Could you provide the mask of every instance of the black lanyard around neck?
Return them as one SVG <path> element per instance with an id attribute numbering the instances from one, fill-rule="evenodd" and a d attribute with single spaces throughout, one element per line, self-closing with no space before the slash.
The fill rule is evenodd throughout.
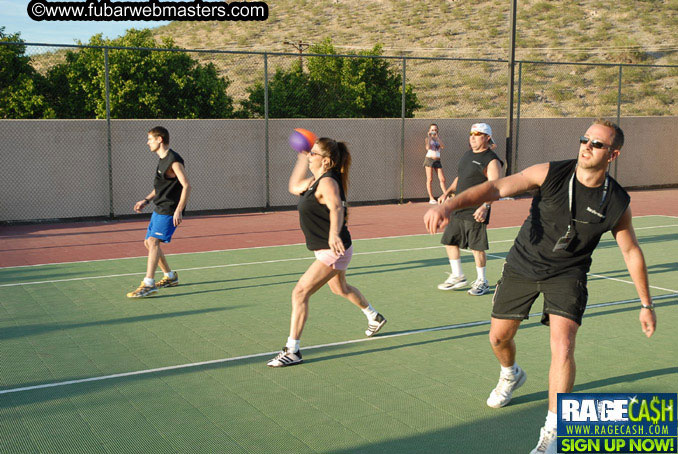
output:
<path id="1" fill-rule="evenodd" d="M 576 173 L 576 168 L 570 179 L 568 192 L 569 202 L 570 222 L 570 226 L 572 225 L 575 218 L 575 214 L 573 211 L 573 190 L 574 180 Z M 609 186 L 609 179 L 610 181 L 609 173 L 606 172 L 606 176 L 603 188 L 603 191 L 601 201 L 599 205 L 599 210 L 603 205 L 607 197 Z M 568 231 L 571 229 L 568 227 Z"/>

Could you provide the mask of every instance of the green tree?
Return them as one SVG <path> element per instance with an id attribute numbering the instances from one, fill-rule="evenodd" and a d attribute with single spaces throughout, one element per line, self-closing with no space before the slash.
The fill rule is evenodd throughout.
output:
<path id="1" fill-rule="evenodd" d="M 0 118 L 7 119 L 50 118 L 55 116 L 54 110 L 50 107 L 47 99 L 43 94 L 46 88 L 46 80 L 30 65 L 30 57 L 25 55 L 26 46 L 22 44 L 11 45 L 5 44 L 0 46 Z M 4 33 L 5 27 L 0 27 L 0 42 L 12 42 L 23 43 L 19 33 L 8 35 Z"/>
<path id="2" fill-rule="evenodd" d="M 341 117 L 400 117 L 402 113 L 402 75 L 392 68 L 387 59 L 375 58 L 308 57 L 309 75 L 312 81 L 324 89 L 317 97 L 326 112 L 336 110 Z M 412 117 L 415 110 L 422 107 L 411 85 L 406 84 L 405 97 L 405 117 Z M 311 47 L 310 52 L 318 54 L 336 55 L 336 51 L 333 46 L 330 39 L 326 37 L 324 41 Z M 382 45 L 377 45 L 372 50 L 360 52 L 358 55 L 365 57 L 381 56 L 383 52 Z"/>
<path id="3" fill-rule="evenodd" d="M 309 72 L 304 72 L 301 64 L 295 62 L 289 70 L 277 68 L 273 77 L 269 83 L 269 116 L 273 118 L 299 118 L 304 117 L 327 118 L 361 118 L 400 117 L 402 113 L 402 77 L 398 71 L 393 69 L 387 60 L 382 58 L 358 58 L 338 57 L 329 38 L 310 48 L 311 53 L 324 54 L 329 56 L 305 58 Z M 247 89 L 248 98 L 241 103 L 246 116 L 262 117 L 264 113 L 264 87 L 261 82 Z M 411 85 L 406 85 L 406 117 L 412 117 L 415 110 L 421 107 Z M 382 56 L 382 46 L 375 46 L 372 50 L 359 53 L 365 57 Z"/>
<path id="4" fill-rule="evenodd" d="M 299 63 L 295 63 L 288 71 L 278 69 L 269 83 L 269 116 L 273 118 L 303 118 L 308 117 L 309 106 L 315 105 L 311 83 L 308 75 L 303 72 Z M 241 102 L 242 106 L 241 117 L 263 117 L 265 105 L 264 101 L 264 86 L 260 81 L 246 90 L 249 94 L 247 99 Z"/>
<path id="5" fill-rule="evenodd" d="M 234 116 L 232 98 L 225 93 L 231 81 L 219 75 L 216 68 L 212 63 L 202 65 L 185 52 L 117 49 L 109 49 L 109 77 L 111 118 L 230 118 Z M 105 83 L 105 60 L 103 48 L 86 48 L 66 52 L 66 61 L 52 68 L 47 74 L 50 85 L 50 100 L 60 118 L 106 118 Z M 137 30 L 131 29 L 122 37 L 113 40 L 103 39 L 101 33 L 92 37 L 88 44 L 94 46 L 153 48 L 175 48 L 171 39 L 165 39 L 159 47 L 149 30 Z"/>

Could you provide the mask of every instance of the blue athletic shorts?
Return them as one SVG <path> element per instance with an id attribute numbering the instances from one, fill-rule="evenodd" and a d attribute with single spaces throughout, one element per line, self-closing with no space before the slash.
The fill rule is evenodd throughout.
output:
<path id="1" fill-rule="evenodd" d="M 173 223 L 173 216 L 169 215 L 163 215 L 153 212 L 147 231 L 146 238 L 152 237 L 160 239 L 162 242 L 169 243 L 176 228 Z"/>

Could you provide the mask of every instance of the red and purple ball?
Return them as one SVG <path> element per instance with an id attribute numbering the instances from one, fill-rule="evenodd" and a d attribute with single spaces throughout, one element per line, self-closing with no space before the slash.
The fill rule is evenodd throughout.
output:
<path id="1" fill-rule="evenodd" d="M 289 143 L 291 147 L 299 153 L 306 151 L 310 151 L 314 144 L 317 139 L 316 135 L 310 131 L 300 128 L 296 128 L 289 137 Z"/>

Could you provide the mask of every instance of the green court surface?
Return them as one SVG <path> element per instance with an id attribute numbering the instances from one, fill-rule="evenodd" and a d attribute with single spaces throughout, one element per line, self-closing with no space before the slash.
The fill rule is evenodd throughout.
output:
<path id="1" fill-rule="evenodd" d="M 498 379 L 499 368 L 487 341 L 492 296 L 472 297 L 464 291 L 438 291 L 436 285 L 445 279 L 449 266 L 437 236 L 420 235 L 356 241 L 348 278 L 389 321 L 377 337 L 365 340 L 366 318 L 357 308 L 323 288 L 311 299 L 310 316 L 302 340 L 303 364 L 281 369 L 269 369 L 264 363 L 283 346 L 288 333 L 291 289 L 312 260 L 312 253 L 300 245 L 175 255 L 168 258 L 180 276 L 181 286 L 161 290 L 157 297 L 135 300 L 124 297 L 143 277 L 145 258 L 0 269 L 0 453 L 526 453 L 535 446 L 547 410 L 548 332 L 535 315 L 523 323 L 517 337 L 518 361 L 529 376 L 509 406 L 497 410 L 486 407 L 485 400 Z M 633 220 L 647 260 L 658 316 L 658 332 L 649 340 L 640 332 L 638 298 L 615 242 L 609 234 L 600 241 L 589 278 L 589 307 L 578 337 L 576 392 L 678 392 L 678 309 L 678 218 L 649 216 Z M 495 283 L 517 228 L 491 230 L 487 277 Z M 468 277 L 475 277 L 472 255 L 463 253 L 464 269 Z M 540 313 L 543 300 L 539 298 L 532 311 Z"/>

